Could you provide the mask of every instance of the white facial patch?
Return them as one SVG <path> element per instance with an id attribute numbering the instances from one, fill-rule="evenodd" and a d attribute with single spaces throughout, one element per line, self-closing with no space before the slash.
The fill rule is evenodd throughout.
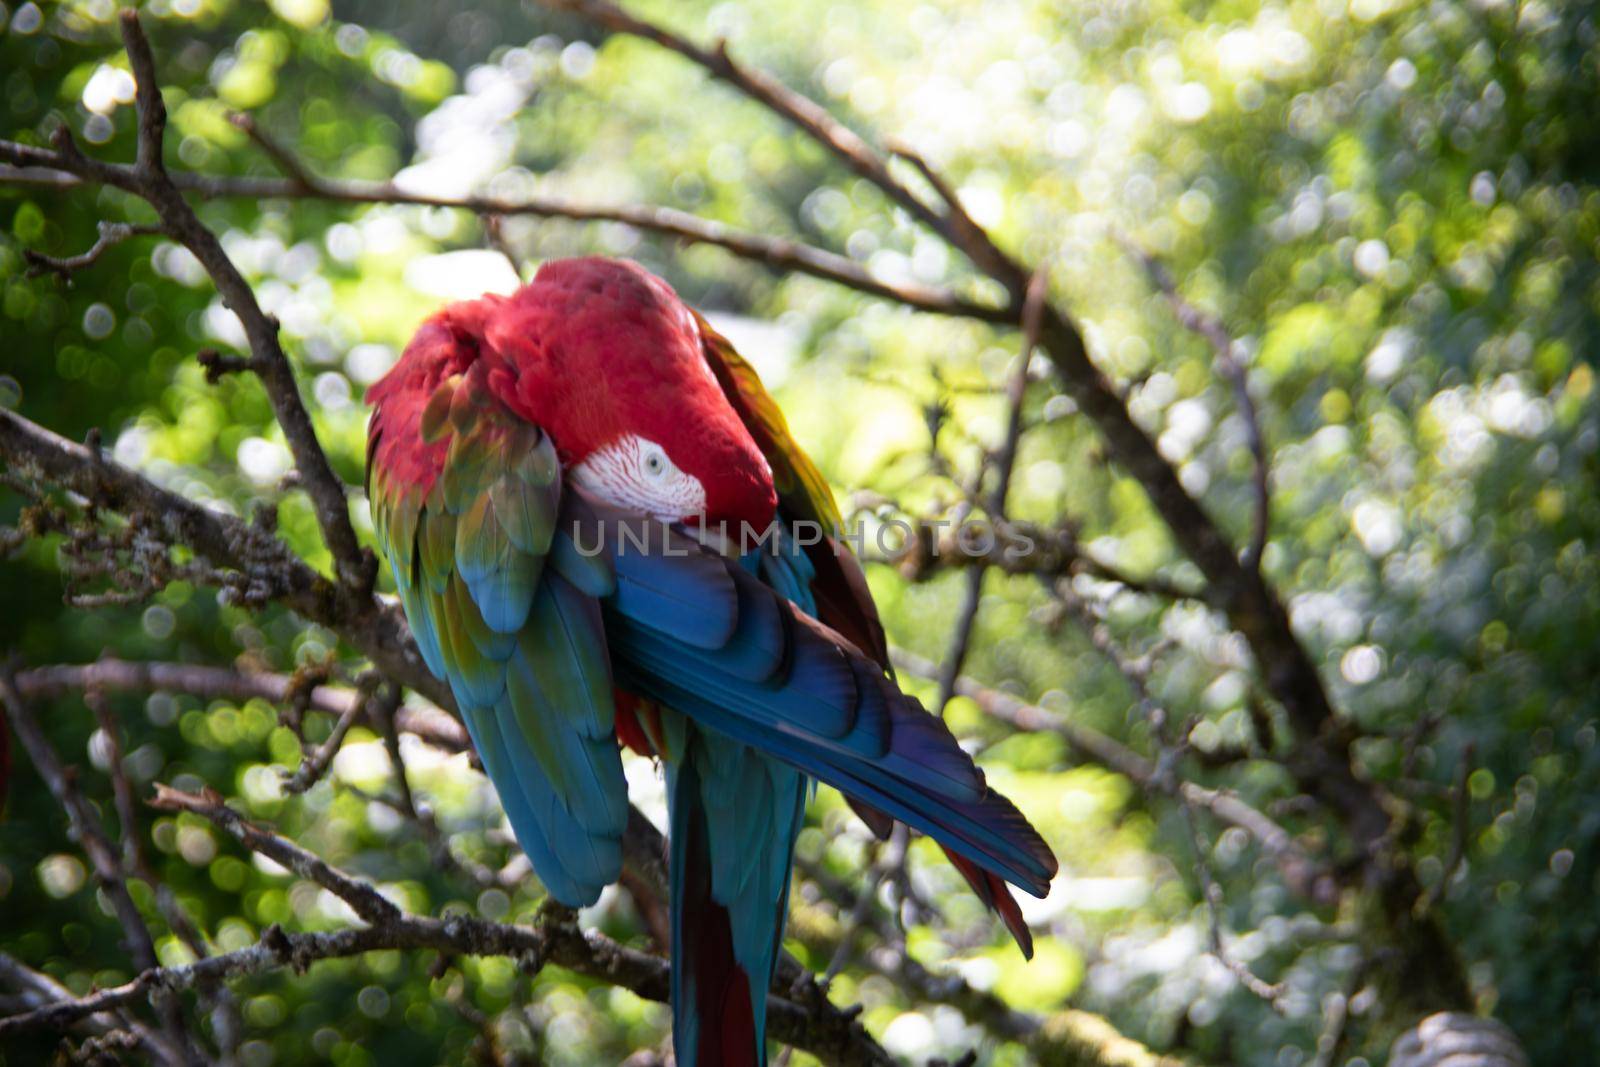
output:
<path id="1" fill-rule="evenodd" d="M 705 490 L 699 479 L 680 470 L 660 445 L 636 435 L 626 435 L 595 451 L 572 469 L 571 475 L 576 484 L 613 506 L 647 514 L 666 523 L 704 514 L 706 506 Z"/>

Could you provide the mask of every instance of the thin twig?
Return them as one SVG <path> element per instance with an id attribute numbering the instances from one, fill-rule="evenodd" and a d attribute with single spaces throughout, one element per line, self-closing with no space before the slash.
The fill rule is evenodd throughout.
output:
<path id="1" fill-rule="evenodd" d="M 1011 309 L 970 299 L 944 287 L 880 278 L 849 258 L 796 240 L 744 231 L 668 207 L 590 204 L 553 196 L 532 196 L 518 199 L 487 196 L 443 197 L 415 193 L 388 182 L 318 178 L 310 189 L 290 179 L 219 176 L 174 172 L 170 178 L 183 192 L 203 198 L 317 200 L 358 205 L 391 204 L 460 209 L 480 216 L 561 218 L 579 222 L 616 222 L 690 243 L 712 245 L 780 272 L 796 272 L 826 280 L 862 293 L 928 312 L 999 323 L 1016 321 Z M 23 184 L 65 189 L 86 180 L 64 170 L 66 161 L 48 150 L 0 140 L 0 159 L 19 169 L 0 167 L 0 184 Z M 132 179 L 126 168 L 104 163 L 93 180 L 126 188 Z"/>
<path id="2" fill-rule="evenodd" d="M 955 693 L 972 699 L 986 715 L 1021 731 L 1052 733 L 1062 738 L 1080 757 L 1119 773 L 1147 792 L 1171 796 L 1177 794 L 1224 822 L 1244 830 L 1277 863 L 1291 889 L 1313 901 L 1326 904 L 1337 898 L 1337 885 L 1331 873 L 1308 855 L 1281 824 L 1230 791 L 1216 789 L 1172 775 L 1161 775 L 1156 764 L 1111 737 L 962 675 L 957 679 Z M 892 648 L 891 657 L 896 669 L 908 675 L 934 681 L 940 676 L 937 664 L 899 648 Z"/>
<path id="3" fill-rule="evenodd" d="M 100 221 L 98 225 L 98 237 L 92 246 L 83 253 L 73 256 L 57 258 L 29 249 L 22 252 L 28 265 L 27 276 L 34 277 L 44 273 L 55 273 L 64 281 L 70 281 L 73 273 L 94 265 L 107 250 L 133 237 L 165 233 L 159 225 L 135 224 Z"/>
<path id="4" fill-rule="evenodd" d="M 124 944 L 135 967 L 143 971 L 158 963 L 152 936 L 127 887 L 128 874 L 114 845 L 95 812 L 77 787 L 75 770 L 63 766 L 29 706 L 16 689 L 8 671 L 0 670 L 0 701 L 4 706 L 11 726 L 55 800 L 67 815 L 72 836 L 89 860 L 99 886 L 122 927 L 125 938 Z M 199 1063 L 200 1055 L 188 1034 L 177 1005 L 165 996 L 155 1001 L 169 1046 L 163 1058 L 175 1064 Z"/>
<path id="5" fill-rule="evenodd" d="M 277 322 L 262 310 L 251 288 L 229 258 L 218 239 L 200 220 L 164 167 L 162 156 L 167 114 L 158 84 L 153 56 L 135 10 L 125 10 L 119 24 L 135 81 L 138 136 L 136 162 L 129 168 L 89 159 L 78 150 L 64 127 L 57 133 L 53 152 L 0 142 L 0 157 L 13 163 L 42 164 L 73 173 L 82 179 L 121 187 L 147 201 L 160 217 L 162 230 L 191 251 L 213 280 L 222 299 L 238 316 L 249 342 L 255 364 L 291 450 L 342 582 L 356 589 L 369 590 L 376 575 L 376 558 L 360 546 L 351 523 L 345 488 L 334 473 L 318 440 L 287 358 L 279 343 Z"/>
<path id="6" fill-rule="evenodd" d="M 1143 266 L 1155 286 L 1162 294 L 1181 325 L 1205 339 L 1213 348 L 1218 369 L 1229 383 L 1246 430 L 1247 443 L 1253 457 L 1253 487 L 1255 498 L 1251 539 L 1243 559 L 1245 565 L 1258 569 L 1269 534 L 1270 520 L 1270 466 L 1258 411 L 1249 389 L 1247 373 L 1240 357 L 1240 347 L 1220 319 L 1199 309 L 1182 296 L 1170 271 L 1158 258 L 1124 238 L 1121 243 Z"/>
<path id="7" fill-rule="evenodd" d="M 882 842 L 880 853 L 868 871 L 845 923 L 839 942 L 826 968 L 816 980 L 821 987 L 827 988 L 849 960 L 857 933 L 865 923 L 874 903 L 877 891 L 883 880 L 903 871 L 910 839 L 908 828 L 902 823 L 896 823 L 887 841 Z"/>
<path id="8" fill-rule="evenodd" d="M 312 192 L 318 187 L 319 181 L 299 160 L 294 154 L 264 132 L 251 114 L 234 112 L 228 115 L 230 123 L 245 133 L 273 162 L 287 179 L 306 192 Z"/>
<path id="9" fill-rule="evenodd" d="M 1023 426 L 1023 409 L 1028 381 L 1028 368 L 1038 341 L 1041 309 L 1047 286 L 1047 275 L 1041 268 L 1030 282 L 1021 317 L 1023 339 L 1014 370 L 1008 380 L 1006 432 L 995 461 L 996 483 L 987 503 L 987 510 L 993 522 L 1004 523 L 1006 516 L 1006 504 Z M 979 609 L 986 567 L 979 564 L 967 569 L 962 599 L 948 648 L 943 660 L 935 709 L 941 716 L 954 693 L 954 685 L 964 666 Z M 940 185 L 941 195 L 948 195 L 952 211 L 960 211 L 952 193 Z"/>
<path id="10" fill-rule="evenodd" d="M 995 518 L 1003 520 L 1007 512 L 1007 501 L 1024 424 L 1023 411 L 1033 354 L 1038 345 L 1041 323 L 1041 316 L 1048 290 L 1048 274 L 1042 265 L 1030 279 L 1022 311 L 1022 344 L 1006 389 L 1007 409 L 1006 433 L 995 463 L 996 481 L 988 509 Z"/>
<path id="11" fill-rule="evenodd" d="M 1081 622 L 1091 642 L 1127 681 L 1148 724 L 1156 755 L 1153 769 L 1156 783 L 1176 799 L 1194 851 L 1194 864 L 1206 910 L 1211 954 L 1249 991 L 1281 1014 L 1286 1012 L 1281 984 L 1266 983 L 1229 951 L 1222 933 L 1223 892 L 1211 869 L 1210 848 L 1201 829 L 1189 794 L 1179 784 L 1179 760 L 1187 749 L 1193 728 L 1193 718 L 1174 729 L 1173 718 L 1150 691 L 1149 676 L 1157 653 L 1151 652 L 1135 661 L 1126 656 L 1112 636 L 1108 627 L 1062 582 L 1053 587 L 1059 602 Z"/>
<path id="12" fill-rule="evenodd" d="M 401 915 L 399 908 L 369 885 L 340 872 L 312 853 L 276 834 L 253 825 L 228 806 L 221 795 L 208 788 L 202 793 L 190 793 L 157 782 L 155 796 L 147 802 L 156 809 L 171 812 L 188 812 L 205 818 L 253 851 L 265 856 L 335 894 L 348 903 L 358 916 L 375 926 L 391 923 Z"/>
<path id="13" fill-rule="evenodd" d="M 72 992 L 48 975 L 27 966 L 12 956 L 0 950 L 0 983 L 16 991 L 25 1012 L 74 998 Z M 148 1027 L 125 1010 L 120 1008 L 78 1016 L 70 1025 L 97 1038 L 108 1038 L 119 1041 L 129 1037 L 158 1060 L 166 1059 L 169 1051 L 161 1038 Z"/>
<path id="14" fill-rule="evenodd" d="M 398 687 L 389 685 L 381 695 L 363 693 L 361 699 L 353 702 L 339 715 L 329 736 L 312 751 L 304 755 L 298 768 L 284 779 L 283 789 L 292 794 L 302 793 L 311 788 L 325 773 L 342 746 L 347 734 L 357 720 L 363 718 L 376 723 L 388 722 L 399 703 L 400 693 Z M 381 701 L 387 705 L 387 711 L 377 713 L 372 706 Z"/>
<path id="15" fill-rule="evenodd" d="M 523 276 L 521 261 L 512 248 L 505 232 L 504 217 L 498 214 L 484 214 L 479 216 L 486 243 L 505 258 L 514 273 L 520 280 Z"/>
<path id="16" fill-rule="evenodd" d="M 164 691 L 240 701 L 259 698 L 276 704 L 288 700 L 296 682 L 293 675 L 192 664 L 129 661 L 106 657 L 89 664 L 47 666 L 17 671 L 15 686 L 28 699 L 54 698 L 80 690 Z M 415 735 L 434 746 L 452 752 L 468 751 L 470 744 L 465 728 L 455 718 L 435 708 L 404 705 L 394 709 L 393 720 L 398 730 Z M 353 709 L 375 711 L 358 690 L 319 685 L 306 691 L 307 707 L 342 717 Z"/>
<path id="17" fill-rule="evenodd" d="M 84 689 L 84 701 L 95 715 L 106 746 L 106 756 L 123 847 L 123 869 L 150 887 L 158 910 L 174 933 L 198 959 L 210 955 L 210 945 L 192 917 L 168 885 L 159 878 L 143 846 L 137 802 L 125 767 L 120 724 L 111 709 L 104 688 L 91 685 Z M 240 1029 L 237 1004 L 227 986 L 207 982 L 200 987 L 202 1001 L 211 1012 L 214 1036 L 218 1042 L 222 1064 L 235 1062 Z"/>
<path id="18" fill-rule="evenodd" d="M 1424 916 L 1433 909 L 1449 889 L 1449 883 L 1465 858 L 1472 827 L 1469 781 L 1475 757 L 1476 743 L 1468 742 L 1462 750 L 1452 791 L 1453 809 L 1453 830 L 1451 851 L 1438 879 L 1424 893 L 1415 906 L 1415 915 Z"/>
<path id="19" fill-rule="evenodd" d="M 1283 983 L 1269 983 L 1259 977 L 1226 947 L 1222 930 L 1223 893 L 1210 867 L 1209 846 L 1199 826 L 1193 807 L 1185 801 L 1179 805 L 1194 848 L 1196 871 L 1198 875 L 1208 920 L 1208 935 L 1211 954 L 1249 991 L 1281 1014 L 1288 1014 L 1283 1000 L 1284 988 Z"/>
<path id="20" fill-rule="evenodd" d="M 1359 993 L 1375 960 L 1375 955 L 1366 952 L 1357 960 L 1340 992 L 1331 995 L 1325 1011 L 1324 1027 L 1318 1038 L 1311 1067 L 1334 1067 L 1345 1044 L 1353 1001 Z"/>

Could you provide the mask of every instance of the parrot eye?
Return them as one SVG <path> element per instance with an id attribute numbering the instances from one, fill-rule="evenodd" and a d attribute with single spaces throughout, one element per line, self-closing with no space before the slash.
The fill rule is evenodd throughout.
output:
<path id="1" fill-rule="evenodd" d="M 698 478 L 678 468 L 666 450 L 657 443 L 629 433 L 596 450 L 573 468 L 571 475 L 577 483 L 613 505 L 653 516 L 665 522 L 676 522 L 704 511 L 706 504 L 705 490 Z"/>

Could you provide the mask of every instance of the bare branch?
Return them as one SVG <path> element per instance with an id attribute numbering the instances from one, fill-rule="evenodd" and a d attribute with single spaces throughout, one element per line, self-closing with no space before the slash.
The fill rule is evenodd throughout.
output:
<path id="1" fill-rule="evenodd" d="M 887 193 L 895 203 L 937 231 L 943 232 L 946 221 L 892 174 L 884 158 L 860 136 L 811 99 L 793 91 L 765 73 L 736 63 L 721 41 L 712 49 L 704 48 L 663 27 L 634 16 L 606 0 L 540 0 L 547 8 L 569 11 L 610 30 L 646 38 L 688 59 L 797 127 L 856 173 Z M 1012 308 L 1006 317 L 1015 322 L 1017 308 Z"/>
<path id="2" fill-rule="evenodd" d="M 1030 279 L 1023 306 L 1021 323 L 1023 339 L 1014 370 L 1008 382 L 1006 394 L 1008 411 L 1005 437 L 996 460 L 996 484 L 987 510 L 998 519 L 1005 518 L 1007 501 L 1023 427 L 1023 409 L 1033 354 L 1038 345 L 1042 311 L 1048 291 L 1048 275 L 1042 265 Z"/>
<path id="3" fill-rule="evenodd" d="M 94 265 L 107 250 L 132 237 L 159 234 L 164 232 L 161 226 L 131 224 L 102 221 L 98 224 L 98 238 L 88 250 L 78 255 L 60 258 L 49 256 L 33 250 L 24 250 L 23 255 L 28 265 L 27 276 L 32 277 L 48 272 L 57 274 L 63 281 L 70 281 L 73 273 Z"/>
<path id="4" fill-rule="evenodd" d="M 152 968 L 157 962 L 153 938 L 127 887 L 128 874 L 114 845 L 94 811 L 77 787 L 75 771 L 62 765 L 29 706 L 14 687 L 8 671 L 0 670 L 0 700 L 11 726 L 49 790 L 67 816 L 72 835 L 89 860 L 100 887 L 124 931 L 125 946 L 134 965 L 140 969 Z M 162 1058 L 177 1065 L 198 1062 L 199 1052 L 192 1044 L 176 1005 L 164 996 L 155 1002 L 164 1024 L 165 1037 L 170 1046 Z"/>
<path id="5" fill-rule="evenodd" d="M 308 192 L 314 191 L 318 186 L 318 180 L 293 153 L 266 134 L 252 116 L 246 113 L 234 112 L 228 115 L 230 123 L 245 133 L 269 157 L 278 168 L 295 186 Z"/>
<path id="6" fill-rule="evenodd" d="M 89 689 L 180 692 L 208 698 L 221 698 L 241 701 L 257 698 L 278 704 L 289 699 L 295 680 L 293 675 L 238 670 L 204 665 L 154 662 L 132 662 L 106 657 L 91 664 L 46 666 L 18 671 L 14 678 L 17 689 L 27 699 L 56 698 L 74 691 Z M 465 729 L 452 715 L 435 708 L 402 705 L 394 710 L 393 721 L 399 730 L 416 735 L 434 746 L 453 752 L 468 751 L 471 745 Z M 370 708 L 356 690 L 319 685 L 310 689 L 306 696 L 308 707 L 341 717 L 355 709 Z"/>
<path id="7" fill-rule="evenodd" d="M 868 561 L 893 564 L 906 579 L 919 582 L 950 568 L 983 567 L 1014 575 L 1033 575 L 1044 578 L 1061 578 L 1083 575 L 1122 586 L 1130 591 L 1170 600 L 1206 600 L 1208 589 L 1179 585 L 1159 575 L 1135 576 L 1095 554 L 1080 542 L 1074 525 L 1050 529 L 1018 520 L 974 524 L 965 532 L 951 520 L 908 516 L 904 521 L 912 528 L 912 535 L 902 550 L 864 556 Z"/>
<path id="8" fill-rule="evenodd" d="M 0 702 L 4 703 L 11 726 L 51 794 L 67 814 L 72 834 L 86 854 L 124 929 L 128 950 L 136 965 L 142 968 L 153 966 L 156 958 L 149 930 L 127 890 L 126 874 L 115 847 L 76 785 L 75 772 L 62 765 L 29 706 L 21 697 L 6 674 L 0 674 Z"/>
<path id="9" fill-rule="evenodd" d="M 302 971 L 318 960 L 350 956 L 381 949 L 428 949 L 460 955 L 495 955 L 519 957 L 530 970 L 551 962 L 584 975 L 624 987 L 647 999 L 664 1001 L 668 994 L 668 963 L 626 947 L 598 933 L 579 930 L 569 909 L 546 906 L 533 927 L 503 924 L 467 917 L 436 919 L 407 915 L 372 888 L 283 838 L 246 822 L 213 794 L 194 794 L 159 786 L 155 804 L 167 810 L 191 811 L 208 819 L 242 843 L 299 873 L 349 903 L 371 925 L 328 933 L 288 933 L 275 926 L 265 931 L 256 945 L 180 966 L 147 969 L 129 982 L 76 999 L 58 1000 L 20 1015 L 0 1019 L 0 1036 L 29 1029 L 60 1027 L 86 1017 L 130 1005 L 146 997 L 215 981 L 287 967 Z M 892 1060 L 849 1013 L 821 1000 L 803 1005 L 773 995 L 768 1008 L 772 1037 L 811 1052 L 824 1062 L 845 1067 L 890 1067 Z"/>
<path id="10" fill-rule="evenodd" d="M 171 544 L 188 546 L 216 566 L 233 569 L 254 599 L 279 599 L 305 618 L 336 630 L 387 676 L 423 694 L 441 707 L 454 708 L 448 687 L 432 676 L 420 658 L 398 606 L 378 602 L 371 594 L 328 582 L 287 549 L 281 541 L 254 525 L 204 507 L 159 486 L 100 453 L 56 435 L 10 411 L 0 410 L 0 460 L 14 473 L 36 477 L 76 492 L 101 508 L 127 515 L 143 515 Z"/>
<path id="11" fill-rule="evenodd" d="M 261 378 L 312 502 L 341 582 L 359 591 L 369 590 L 376 575 L 376 558 L 359 547 L 351 522 L 345 488 L 334 473 L 316 436 L 287 357 L 280 346 L 277 323 L 262 310 L 251 288 L 224 251 L 218 238 L 201 223 L 160 159 L 167 115 L 155 75 L 154 60 L 135 11 L 122 13 L 121 30 L 135 80 L 139 127 L 137 160 L 132 167 L 102 163 L 81 154 L 63 128 L 55 139 L 55 152 L 0 141 L 0 159 L 22 166 L 44 165 L 74 174 L 83 180 L 116 186 L 147 200 L 161 218 L 163 231 L 190 250 L 210 275 L 224 303 L 238 315 L 251 347 L 254 369 Z"/>
<path id="12" fill-rule="evenodd" d="M 375 926 L 391 923 L 400 916 L 400 909 L 370 886 L 338 871 L 309 851 L 278 835 L 256 827 L 226 805 L 221 795 L 209 789 L 200 794 L 187 792 L 157 783 L 155 796 L 148 803 L 159 810 L 173 812 L 185 811 L 205 818 L 253 851 L 261 854 L 332 892 L 351 905 L 356 914 Z"/>
<path id="13" fill-rule="evenodd" d="M 159 1036 L 124 1010 L 116 1009 L 79 1016 L 71 1023 L 74 1027 L 91 1035 L 93 1039 L 109 1039 L 121 1042 L 130 1039 L 158 1059 L 166 1059 L 170 1051 Z M 72 992 L 48 975 L 28 967 L 19 960 L 4 952 L 0 952 L 0 983 L 18 991 L 20 1001 L 29 1010 L 73 999 Z"/>
<path id="14" fill-rule="evenodd" d="M 1182 296 L 1170 271 L 1153 255 L 1125 239 L 1121 243 L 1143 266 L 1156 288 L 1161 292 L 1181 325 L 1204 338 L 1214 349 L 1218 369 L 1230 383 L 1238 410 L 1246 428 L 1247 442 L 1253 458 L 1255 505 L 1251 541 L 1242 559 L 1247 565 L 1258 569 L 1269 534 L 1270 520 L 1270 466 L 1258 412 L 1248 386 L 1247 372 L 1241 360 L 1238 343 L 1219 319 L 1200 310 Z"/>
<path id="15" fill-rule="evenodd" d="M 393 710 L 398 707 L 400 696 L 399 688 L 391 685 L 381 694 L 363 694 L 362 699 L 354 702 L 339 715 L 332 730 L 326 740 L 311 752 L 305 754 L 299 767 L 284 783 L 284 790 L 292 794 L 303 793 L 316 783 L 324 774 L 341 747 L 350 729 L 360 717 L 376 724 L 391 723 Z M 372 706 L 380 703 L 386 706 L 381 710 Z"/>
<path id="16" fill-rule="evenodd" d="M 486 242 L 490 247 L 501 254 L 506 260 L 519 279 L 523 277 L 522 265 L 517 255 L 510 245 L 505 232 L 503 216 L 496 214 L 485 214 L 479 216 Z"/>
<path id="17" fill-rule="evenodd" d="M 1449 889 L 1449 884 L 1465 857 L 1472 828 L 1470 778 L 1477 746 L 1470 742 L 1464 747 L 1458 763 L 1456 779 L 1452 789 L 1453 811 L 1453 830 L 1451 851 L 1438 879 L 1419 899 L 1415 907 L 1415 915 L 1425 915 L 1435 907 Z"/>
<path id="18" fill-rule="evenodd" d="M 394 204 L 460 209 L 480 216 L 561 218 L 579 222 L 616 222 L 694 244 L 710 244 L 780 272 L 791 271 L 827 280 L 862 293 L 928 312 L 998 323 L 1015 322 L 1013 310 L 969 299 L 947 288 L 879 278 L 850 258 L 791 239 L 751 233 L 668 207 L 587 204 L 556 197 L 501 198 L 488 196 L 438 197 L 409 192 L 391 183 L 317 178 L 309 188 L 289 179 L 213 176 L 176 172 L 170 178 L 184 192 L 204 198 L 318 200 L 359 205 Z M 0 162 L 10 162 L 20 169 L 0 168 L 0 184 L 25 184 L 67 189 L 83 181 L 64 169 L 64 160 L 44 150 L 0 140 Z M 125 168 L 105 163 L 96 180 L 123 188 L 130 179 Z"/>
<path id="19" fill-rule="evenodd" d="M 1360 992 L 1374 960 L 1372 955 L 1364 954 L 1357 961 L 1340 992 L 1329 996 L 1324 1013 L 1324 1027 L 1318 1038 L 1311 1067 L 1334 1067 L 1345 1044 L 1353 1002 Z"/>
<path id="20" fill-rule="evenodd" d="M 1003 523 L 1015 461 L 1023 428 L 1023 409 L 1028 381 L 1029 365 L 1038 342 L 1041 310 L 1048 285 L 1047 273 L 1041 268 L 1030 281 L 1021 315 L 1023 339 L 1014 370 L 1008 381 L 1006 393 L 1008 410 L 1005 436 L 995 461 L 996 483 L 985 509 L 996 523 Z M 950 643 L 942 663 L 935 709 L 941 716 L 954 693 L 955 681 L 963 669 L 978 613 L 986 567 L 980 563 L 966 571 L 963 597 Z M 950 205 L 950 210 L 963 226 L 975 226 L 959 205 L 951 191 L 940 183 L 937 187 Z M 982 471 L 980 467 L 975 488 L 981 489 Z"/>
<path id="21" fill-rule="evenodd" d="M 1244 830 L 1275 860 L 1292 890 L 1323 905 L 1337 899 L 1337 886 L 1332 874 L 1307 855 L 1282 825 L 1230 792 L 1160 773 L 1159 766 L 1105 734 L 1062 718 L 1045 709 L 962 676 L 957 679 L 955 692 L 973 700 L 988 716 L 1021 731 L 1055 733 L 1081 757 L 1119 773 L 1148 792 L 1181 796 L 1185 801 L 1210 812 L 1221 821 Z M 898 670 L 912 676 L 935 681 L 939 676 L 938 666 L 931 661 L 897 648 L 891 650 L 892 661 Z"/>
<path id="22" fill-rule="evenodd" d="M 255 370 L 257 366 L 253 358 L 227 355 L 210 348 L 202 348 L 196 355 L 196 360 L 203 369 L 208 384 L 216 385 L 227 375 Z"/>
<path id="23" fill-rule="evenodd" d="M 1267 983 L 1228 950 L 1222 930 L 1223 893 L 1212 872 L 1209 856 L 1209 846 L 1195 816 L 1193 807 L 1186 800 L 1179 806 L 1194 848 L 1196 871 L 1199 877 L 1203 901 L 1206 909 L 1210 952 L 1249 992 L 1269 1005 L 1280 1014 L 1285 1014 L 1287 1010 L 1283 1002 L 1284 986 L 1280 983 Z"/>
<path id="24" fill-rule="evenodd" d="M 378 950 L 431 950 L 464 955 L 507 956 L 560 966 L 586 976 L 630 989 L 645 999 L 665 1001 L 668 990 L 668 965 L 664 960 L 630 949 L 596 932 L 582 931 L 560 919 L 545 918 L 536 926 L 515 926 L 462 917 L 441 920 L 403 915 L 391 924 L 346 929 L 325 933 L 292 933 L 270 926 L 255 945 L 183 965 L 147 970 L 128 982 L 78 998 L 59 1000 L 20 1015 L 0 1019 L 0 1035 L 42 1028 L 59 1028 L 77 1020 L 136 1003 L 158 991 L 187 989 L 207 979 L 221 980 L 289 968 L 303 971 L 319 960 L 351 957 Z M 894 1063 L 858 1023 L 837 1008 L 805 1006 L 774 996 L 769 1001 L 769 1027 L 773 1038 L 806 1049 L 826 1063 L 849 1067 L 889 1067 Z"/>
<path id="25" fill-rule="evenodd" d="M 90 686 L 84 689 L 84 701 L 94 713 L 107 748 L 106 755 L 122 841 L 124 870 L 147 884 L 153 892 L 157 908 L 171 929 L 198 959 L 209 955 L 210 949 L 205 937 L 171 888 L 159 878 L 143 847 L 136 798 L 125 767 L 120 725 L 110 708 L 104 688 Z M 214 1021 L 213 1028 L 225 1061 L 232 1062 L 239 1031 L 238 1010 L 230 991 L 220 984 L 206 983 L 201 986 L 202 1001 L 208 1006 Z"/>
<path id="26" fill-rule="evenodd" d="M 816 980 L 821 987 L 827 988 L 849 960 L 857 931 L 865 924 L 880 885 L 886 879 L 903 872 L 910 839 L 909 831 L 904 823 L 896 823 L 888 840 L 882 843 L 882 850 L 868 871 L 846 922 L 838 944 L 826 968 Z"/>

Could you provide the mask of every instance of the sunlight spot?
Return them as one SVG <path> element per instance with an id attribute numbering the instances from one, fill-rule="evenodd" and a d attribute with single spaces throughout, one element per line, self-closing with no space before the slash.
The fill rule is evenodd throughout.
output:
<path id="1" fill-rule="evenodd" d="M 82 104 L 88 110 L 99 115 L 108 115 L 120 105 L 132 103 L 135 93 L 135 82 L 130 72 L 102 63 L 87 82 L 82 93 Z"/>
<path id="2" fill-rule="evenodd" d="M 1373 681 L 1378 677 L 1381 667 L 1381 657 L 1377 649 L 1370 645 L 1359 645 L 1348 650 L 1340 660 L 1340 671 L 1345 680 L 1353 685 L 1364 685 Z"/>
<path id="3" fill-rule="evenodd" d="M 258 436 L 251 436 L 241 442 L 237 451 L 237 461 L 241 471 L 254 483 L 259 486 L 276 485 L 290 469 L 290 457 L 286 447 Z"/>
<path id="4" fill-rule="evenodd" d="M 68 854 L 56 854 L 46 858 L 37 865 L 37 875 L 41 886 L 47 894 L 56 899 L 62 899 L 71 895 L 83 886 L 86 876 L 85 868 L 77 858 Z"/>
<path id="5" fill-rule="evenodd" d="M 485 249 L 468 249 L 419 257 L 407 264 L 404 274 L 406 285 L 420 293 L 452 300 L 472 299 L 487 293 L 510 294 L 522 283 L 504 255 L 496 251 Z"/>
<path id="6" fill-rule="evenodd" d="M 1387 246 L 1382 240 L 1370 239 L 1360 243 L 1354 252 L 1353 263 L 1357 271 L 1368 278 L 1380 276 L 1389 264 L 1390 254 Z"/>
<path id="7" fill-rule="evenodd" d="M 1400 542 L 1402 535 L 1401 515 L 1395 507 L 1379 501 L 1367 500 L 1357 505 L 1352 514 L 1352 526 L 1367 552 L 1376 557 L 1384 556 L 1393 550 Z"/>
<path id="8" fill-rule="evenodd" d="M 353 347 L 345 359 L 346 370 L 350 378 L 355 382 L 362 385 L 369 385 L 381 379 L 395 363 L 396 356 L 392 348 L 386 345 L 375 343 L 365 343 Z"/>

